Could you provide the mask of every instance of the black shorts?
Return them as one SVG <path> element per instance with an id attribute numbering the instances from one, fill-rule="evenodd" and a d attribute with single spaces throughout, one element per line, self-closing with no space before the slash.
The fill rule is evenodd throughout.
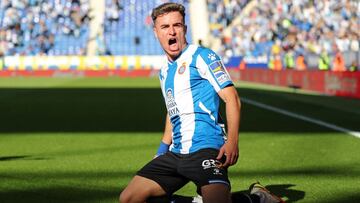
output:
<path id="1" fill-rule="evenodd" d="M 153 180 L 159 184 L 165 191 L 167 195 L 171 195 L 190 181 L 194 182 L 197 187 L 197 192 L 201 194 L 200 188 L 205 185 L 217 183 L 226 184 L 230 188 L 230 183 L 228 177 L 227 168 L 221 167 L 225 160 L 225 155 L 220 161 L 216 160 L 218 154 L 218 150 L 208 148 L 210 149 L 203 149 L 193 153 L 187 154 L 177 154 L 172 152 L 168 152 L 152 160 L 136 173 L 138 175 Z"/>

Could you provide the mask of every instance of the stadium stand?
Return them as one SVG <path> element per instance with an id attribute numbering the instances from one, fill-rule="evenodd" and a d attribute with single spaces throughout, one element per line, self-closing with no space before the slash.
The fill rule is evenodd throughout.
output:
<path id="1" fill-rule="evenodd" d="M 241 13 L 242 9 L 246 6 L 249 1 L 250 0 L 207 0 L 209 15 L 210 31 L 212 35 L 216 37 L 220 37 L 224 29 L 229 26 L 236 17 Z"/>
<path id="2" fill-rule="evenodd" d="M 2 0 L 0 3 L 0 51 L 4 56 L 11 55 L 84 55 L 88 38 L 88 23 L 90 19 L 88 15 L 89 9 L 89 0 L 31 0 L 27 1 L 17 0 Z"/>
<path id="3" fill-rule="evenodd" d="M 156 0 L 142 1 L 134 3 L 134 1 L 106 0 L 106 7 L 104 25 L 105 55 L 161 55 L 163 52 L 159 44 L 153 35 L 152 26 L 152 20 L 150 16 L 152 9 L 159 4 L 167 1 Z M 188 8 L 188 0 L 176 1 L 182 3 Z M 191 29 L 188 29 L 188 39 L 191 39 Z M 185 23 L 189 24 L 188 16 Z"/>
<path id="4" fill-rule="evenodd" d="M 333 0 L 324 1 L 298 0 L 293 1 L 283 0 L 265 1 L 267 0 L 254 0 L 255 5 L 250 12 L 235 23 L 228 23 L 229 15 L 223 15 L 229 13 L 221 9 L 212 9 L 212 11 L 218 12 L 212 15 L 223 17 L 215 21 L 228 24 L 231 31 L 227 36 L 225 32 L 220 34 L 216 31 L 212 33 L 221 38 L 223 45 L 219 51 L 226 57 L 241 56 L 271 56 L 276 49 L 283 56 L 288 52 L 294 52 L 294 56 L 304 55 L 309 58 L 313 54 L 318 55 L 324 51 L 335 57 L 337 51 L 347 55 L 347 65 L 355 60 L 359 51 L 360 27 L 359 19 L 360 15 L 360 5 L 358 1 L 352 0 L 343 0 L 339 1 Z M 209 0 L 211 9 L 214 4 L 219 8 L 223 8 L 226 1 Z M 237 18 L 230 15 L 231 21 Z M 210 17 L 210 21 L 214 21 L 214 17 Z"/>
<path id="5" fill-rule="evenodd" d="M 58 0 L 0 0 L 0 77 L 29 76 L 65 77 L 122 76 L 155 76 L 164 59 L 163 52 L 153 34 L 152 28 L 151 9 L 157 5 L 169 1 L 183 3 L 188 11 L 185 20 L 188 27 L 187 38 L 190 43 L 197 43 L 211 48 L 221 55 L 233 79 L 316 91 L 330 95 L 346 96 L 360 98 L 359 83 L 360 45 L 360 4 L 357 0 L 237 0 Z"/>
<path id="6" fill-rule="evenodd" d="M 218 41 L 218 47 L 214 47 L 214 43 L 209 45 L 228 61 L 233 57 L 244 57 L 261 58 L 269 61 L 277 57 L 286 62 L 288 67 L 293 67 L 294 61 L 302 61 L 311 67 L 318 67 L 320 54 L 326 52 L 332 61 L 343 58 L 346 67 L 357 67 L 360 61 L 359 46 L 360 32 L 360 4 L 355 0 L 323 0 L 319 1 L 305 0 L 276 0 L 272 1 L 260 0 L 204 0 L 207 4 L 211 42 Z M 11 56 L 21 55 L 25 56 L 42 55 L 56 56 L 67 55 L 89 55 L 88 44 L 94 41 L 90 24 L 92 16 L 88 13 L 92 10 L 89 0 L 0 0 L 0 55 Z M 152 7 L 170 0 L 155 0 L 141 1 L 129 0 L 125 1 L 117 0 L 105 0 L 104 3 L 106 8 L 102 15 L 104 19 L 101 23 L 101 38 L 96 38 L 96 45 L 100 52 L 96 51 L 96 55 L 162 55 L 162 51 L 152 32 L 152 21 L 150 15 Z M 187 15 L 186 21 L 188 28 L 187 38 L 191 42 L 192 36 L 191 27 L 196 25 L 191 25 Z M 189 12 L 190 0 L 177 0 L 176 2 L 183 3 Z M 302 56 L 301 60 L 297 60 L 298 56 Z"/>

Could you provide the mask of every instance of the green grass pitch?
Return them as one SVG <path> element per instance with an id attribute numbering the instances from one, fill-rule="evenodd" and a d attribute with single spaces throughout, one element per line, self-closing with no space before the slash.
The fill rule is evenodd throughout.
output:
<path id="1" fill-rule="evenodd" d="M 0 78 L 0 202 L 117 202 L 119 194 L 137 170 L 151 159 L 156 151 L 160 141 L 166 112 L 157 78 L 18 78 Z M 237 164 L 229 169 L 233 192 L 245 191 L 251 183 L 258 180 L 275 193 L 285 197 L 288 202 L 360 202 L 360 139 L 345 133 L 339 132 L 311 123 L 259 108 L 248 103 L 243 103 L 240 136 L 240 157 Z M 331 97 L 299 91 L 250 84 L 240 82 L 236 84 L 240 97 L 249 99 L 326 122 L 354 131 L 360 131 L 360 100 Z M 190 183 L 177 193 L 185 195 L 195 195 L 195 186 Z"/>

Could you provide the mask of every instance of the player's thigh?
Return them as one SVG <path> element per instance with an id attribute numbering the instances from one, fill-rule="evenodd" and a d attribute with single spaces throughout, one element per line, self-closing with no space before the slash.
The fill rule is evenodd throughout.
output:
<path id="1" fill-rule="evenodd" d="M 166 193 L 160 185 L 156 182 L 150 179 L 140 176 L 136 175 L 130 182 L 126 188 L 121 192 L 120 197 L 120 202 L 145 202 L 148 197 L 152 196 L 161 196 L 166 194 Z"/>
<path id="2" fill-rule="evenodd" d="M 216 184 L 212 184 L 206 185 L 201 187 L 201 191 L 203 200 L 204 203 L 220 203 L 218 202 L 226 203 L 230 203 L 231 201 L 231 195 L 229 187 L 225 184 L 218 183 Z"/>
<path id="3" fill-rule="evenodd" d="M 200 189 L 204 186 L 214 184 L 221 184 L 225 186 L 230 190 L 230 182 L 228 178 L 228 173 L 227 168 L 222 167 L 223 160 L 217 160 L 218 151 L 213 149 L 202 149 L 197 152 L 193 153 L 189 158 L 183 161 L 183 166 L 181 169 L 181 174 L 186 177 L 197 185 L 198 189 L 197 193 L 201 193 Z"/>
<path id="4" fill-rule="evenodd" d="M 151 161 L 147 164 L 141 169 L 137 173 L 137 175 L 147 178 L 154 181 L 160 185 L 166 193 L 166 194 L 170 196 L 176 191 L 185 185 L 189 180 L 180 174 L 179 175 L 178 170 L 180 159 L 176 154 L 169 152 L 156 158 Z"/>

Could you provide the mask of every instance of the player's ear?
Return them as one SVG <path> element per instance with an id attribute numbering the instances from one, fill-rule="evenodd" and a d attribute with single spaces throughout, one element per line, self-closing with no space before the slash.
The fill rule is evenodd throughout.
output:
<path id="1" fill-rule="evenodd" d="M 154 25 L 153 27 L 153 31 L 155 38 L 158 38 L 156 31 L 156 27 Z"/>
<path id="2" fill-rule="evenodd" d="M 184 25 L 184 31 L 186 35 L 187 32 L 187 25 Z"/>

